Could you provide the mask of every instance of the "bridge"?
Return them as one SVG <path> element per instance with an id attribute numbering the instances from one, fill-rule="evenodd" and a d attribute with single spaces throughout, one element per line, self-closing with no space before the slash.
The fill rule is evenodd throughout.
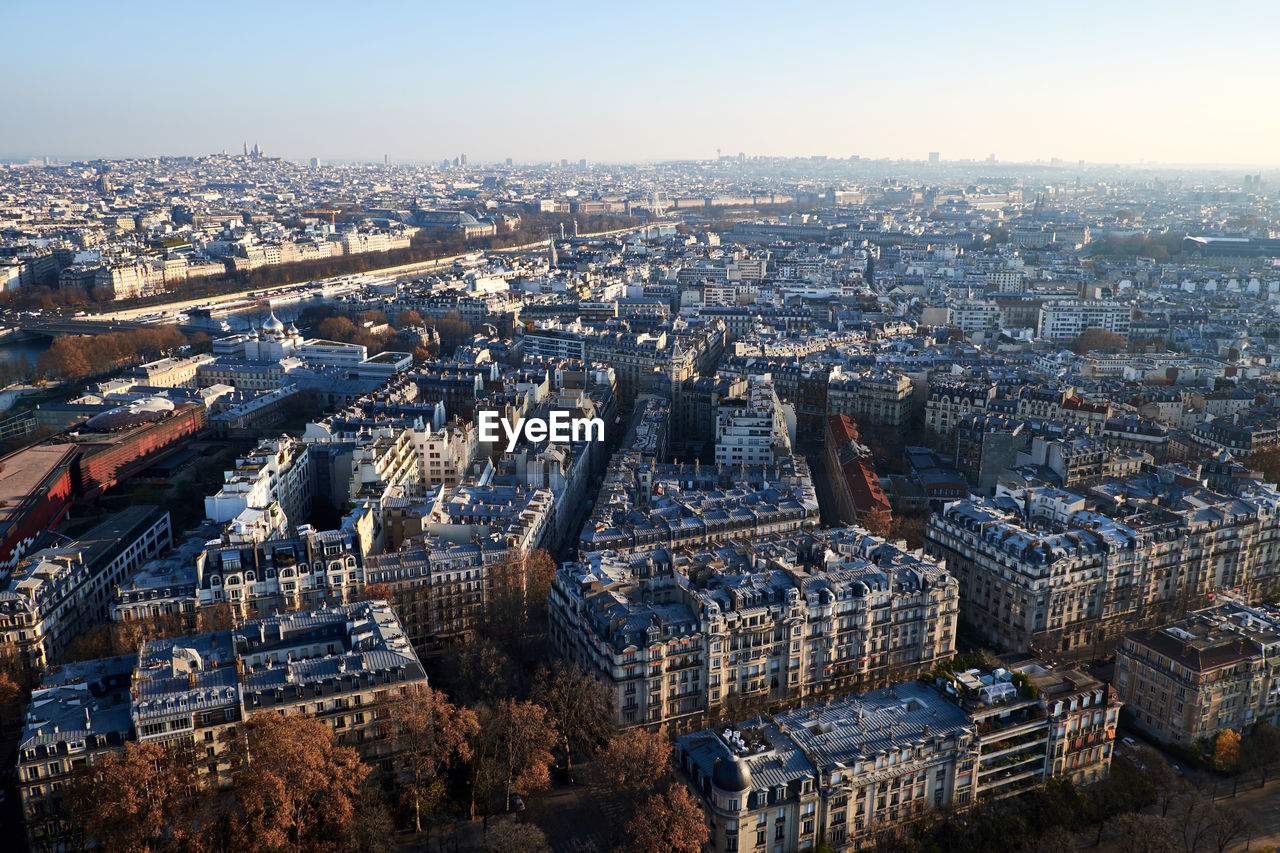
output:
<path id="1" fill-rule="evenodd" d="M 156 326 L 142 322 L 117 320 L 109 321 L 86 319 L 62 318 L 50 319 L 26 318 L 8 333 L 28 338 L 39 336 L 52 338 L 69 335 L 94 335 L 115 332 L 129 332 Z"/>

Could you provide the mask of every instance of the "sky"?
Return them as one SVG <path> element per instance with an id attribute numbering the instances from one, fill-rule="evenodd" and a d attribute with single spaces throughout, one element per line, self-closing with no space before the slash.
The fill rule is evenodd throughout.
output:
<path id="1" fill-rule="evenodd" d="M 204 154 L 258 143 L 268 155 L 299 159 L 429 161 L 466 154 L 472 162 L 574 160 L 613 162 L 703 158 L 724 154 L 922 159 L 935 150 L 946 160 L 995 156 L 1003 162 L 1059 158 L 1104 163 L 1280 165 L 1280 63 L 1273 42 L 1280 23 L 1280 6 L 1272 2 L 1205 3 L 1087 2 L 721 2 L 714 0 L 573 3 L 452 0 L 448 2 L 259 2 L 173 3 L 0 0 L 0 157 L 82 158 Z"/>

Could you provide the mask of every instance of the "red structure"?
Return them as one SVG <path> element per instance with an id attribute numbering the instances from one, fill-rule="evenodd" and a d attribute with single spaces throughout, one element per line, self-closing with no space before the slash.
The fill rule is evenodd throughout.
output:
<path id="1" fill-rule="evenodd" d="M 828 415 L 825 420 L 824 428 L 826 463 L 840 518 L 845 523 L 884 525 L 892 519 L 891 504 L 881 486 L 872 461 L 870 450 L 863 444 L 855 421 L 846 415 Z"/>
<path id="2" fill-rule="evenodd" d="M 197 404 L 181 403 L 168 412 L 159 413 L 152 421 L 138 425 L 131 423 L 123 428 L 104 432 L 80 433 L 71 439 L 79 450 L 74 479 L 77 491 L 87 499 L 93 499 L 106 490 L 143 469 L 159 454 L 175 446 L 204 428 L 207 420 L 205 408 Z"/>
<path id="3" fill-rule="evenodd" d="M 22 449 L 0 459 L 0 551 L 0 569 L 12 569 L 40 535 L 61 521 L 70 504 L 72 496 L 72 466 L 76 449 L 65 445 L 39 445 Z"/>

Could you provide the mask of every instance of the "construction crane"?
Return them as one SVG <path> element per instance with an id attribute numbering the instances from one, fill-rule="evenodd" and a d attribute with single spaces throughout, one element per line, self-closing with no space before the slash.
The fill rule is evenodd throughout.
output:
<path id="1" fill-rule="evenodd" d="M 328 208 L 324 209 L 305 210 L 301 212 L 302 216 L 321 218 L 328 218 L 332 227 L 336 222 L 336 217 L 341 211 L 334 209 Z"/>

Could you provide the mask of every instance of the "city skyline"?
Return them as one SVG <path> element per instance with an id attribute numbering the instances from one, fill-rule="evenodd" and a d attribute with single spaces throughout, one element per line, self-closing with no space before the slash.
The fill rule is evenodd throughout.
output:
<path id="1" fill-rule="evenodd" d="M 661 161 L 732 155 L 862 157 L 919 160 L 938 150 L 944 160 L 1048 161 L 1177 165 L 1274 166 L 1280 119 L 1253 115 L 1270 82 L 1252 58 L 1265 49 L 1263 19 L 1276 13 L 1260 4 L 1242 4 L 1198 19 L 1196 44 L 1185 45 L 1185 6 L 1117 10 L 1086 3 L 1067 19 L 1033 9 L 989 4 L 979 13 L 930 3 L 883 9 L 809 3 L 782 20 L 762 6 L 709 4 L 691 10 L 659 3 L 633 15 L 566 4 L 549 10 L 502 3 L 481 13 L 454 7 L 373 6 L 354 18 L 346 7 L 324 3 L 263 9 L 233 2 L 209 11 L 142 6 L 129 14 L 79 3 L 51 5 L 18 2 L 6 13 L 16 32 L 26 32 L 0 63 L 7 80 L 0 107 L 25 121 L 0 144 L 0 158 L 114 158 L 207 154 L 257 143 L 271 156 L 359 161 L 429 162 L 466 153 L 472 162 Z"/>

